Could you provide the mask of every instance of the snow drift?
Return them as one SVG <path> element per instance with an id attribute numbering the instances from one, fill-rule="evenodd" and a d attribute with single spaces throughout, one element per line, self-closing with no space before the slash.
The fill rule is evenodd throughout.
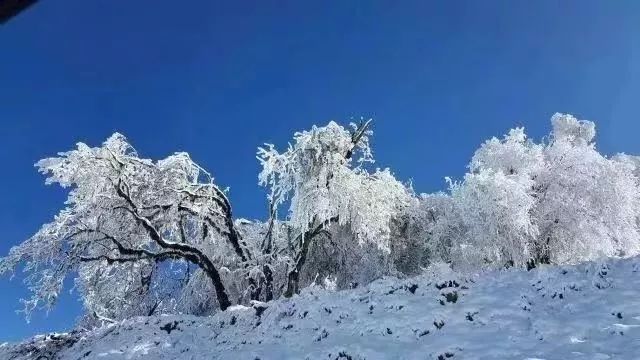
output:
<path id="1" fill-rule="evenodd" d="M 91 331 L 40 336 L 20 344 L 0 346 L 0 359 L 323 359 L 636 359 L 640 353 L 640 258 L 631 258 L 569 266 L 548 266 L 531 270 L 505 270 L 464 277 L 443 268 L 415 278 L 406 279 L 384 278 L 362 288 L 334 292 L 317 287 L 306 288 L 301 295 L 268 303 L 253 302 L 252 307 L 236 306 L 210 317 L 178 316 L 137 317 Z"/>

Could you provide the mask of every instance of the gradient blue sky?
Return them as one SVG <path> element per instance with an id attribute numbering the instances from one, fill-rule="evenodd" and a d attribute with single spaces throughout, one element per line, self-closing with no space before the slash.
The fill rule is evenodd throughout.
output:
<path id="1" fill-rule="evenodd" d="M 158 159 L 175 151 L 187 151 L 215 175 L 219 183 L 232 189 L 230 195 L 237 215 L 252 218 L 265 216 L 264 192 L 257 186 L 256 146 L 268 141 L 284 146 L 294 131 L 333 119 L 345 122 L 362 116 L 375 118 L 373 147 L 380 166 L 390 166 L 400 179 L 412 180 L 417 191 L 430 192 L 445 188 L 444 176 L 460 177 L 475 148 L 484 140 L 520 124 L 538 139 L 549 131 L 549 117 L 558 110 L 597 121 L 599 147 L 606 152 L 640 153 L 638 134 L 640 127 L 640 2 L 634 1 L 427 1 L 245 2 L 190 1 L 182 2 L 163 0 L 42 1 L 0 28 L 0 189 L 0 255 L 32 234 L 61 208 L 66 193 L 56 187 L 47 187 L 31 165 L 39 159 L 73 147 L 79 140 L 95 146 L 116 130 L 127 135 L 142 155 Z M 75 295 L 66 293 L 50 314 L 37 313 L 29 325 L 14 311 L 20 307 L 19 298 L 27 294 L 19 275 L 13 281 L 0 277 L 0 341 L 15 340 L 40 332 L 69 329 L 81 310 Z"/>

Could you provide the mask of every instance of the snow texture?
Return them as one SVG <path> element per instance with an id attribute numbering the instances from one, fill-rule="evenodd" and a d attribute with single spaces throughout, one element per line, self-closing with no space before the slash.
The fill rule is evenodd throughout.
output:
<path id="1" fill-rule="evenodd" d="M 176 316 L 137 317 L 91 331 L 40 336 L 23 343 L 0 345 L 0 359 L 326 359 L 632 359 L 637 359 L 640 352 L 640 257 L 568 266 L 545 266 L 529 271 L 513 269 L 466 276 L 452 272 L 445 267 L 433 267 L 423 275 L 408 279 L 384 278 L 365 287 L 334 292 L 316 286 L 305 289 L 301 295 L 268 303 L 255 302 L 249 307 L 237 305 L 210 317 Z"/>

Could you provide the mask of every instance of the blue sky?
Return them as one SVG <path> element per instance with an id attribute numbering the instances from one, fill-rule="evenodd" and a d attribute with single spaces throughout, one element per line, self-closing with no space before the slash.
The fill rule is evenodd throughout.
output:
<path id="1" fill-rule="evenodd" d="M 187 151 L 227 187 L 237 215 L 256 219 L 265 216 L 264 192 L 257 185 L 256 147 L 267 141 L 284 147 L 293 132 L 332 120 L 347 122 L 352 118 L 374 117 L 374 149 L 379 166 L 392 168 L 400 179 L 410 180 L 420 193 L 445 189 L 444 176 L 460 177 L 475 148 L 488 137 L 505 133 L 511 126 L 523 126 L 537 139 L 549 132 L 549 117 L 555 112 L 568 112 L 598 123 L 598 146 L 605 152 L 639 153 L 640 105 L 640 1 L 505 1 L 301 2 L 225 2 L 193 0 L 184 8 L 169 0 L 110 1 L 41 1 L 0 29 L 0 159 L 3 171 L 0 177 L 0 256 L 35 232 L 63 206 L 65 191 L 45 186 L 32 165 L 38 159 L 72 148 L 79 140 L 96 146 L 114 131 L 124 132 L 144 157 L 159 158 L 176 151 Z M 66 293 L 52 312 L 36 314 L 29 325 L 14 311 L 20 307 L 19 298 L 27 294 L 19 275 L 13 281 L 0 277 L 0 341 L 16 340 L 39 332 L 68 329 L 81 311 L 75 295 Z"/>

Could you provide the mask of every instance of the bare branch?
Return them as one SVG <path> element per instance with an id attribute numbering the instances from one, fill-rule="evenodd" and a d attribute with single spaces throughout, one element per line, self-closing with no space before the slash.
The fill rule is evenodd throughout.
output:
<path id="1" fill-rule="evenodd" d="M 372 121 L 372 119 L 368 119 L 365 123 L 358 127 L 352 136 L 352 147 L 347 153 L 345 157 L 349 159 L 353 156 L 353 151 L 356 147 L 365 133 L 367 129 Z"/>

